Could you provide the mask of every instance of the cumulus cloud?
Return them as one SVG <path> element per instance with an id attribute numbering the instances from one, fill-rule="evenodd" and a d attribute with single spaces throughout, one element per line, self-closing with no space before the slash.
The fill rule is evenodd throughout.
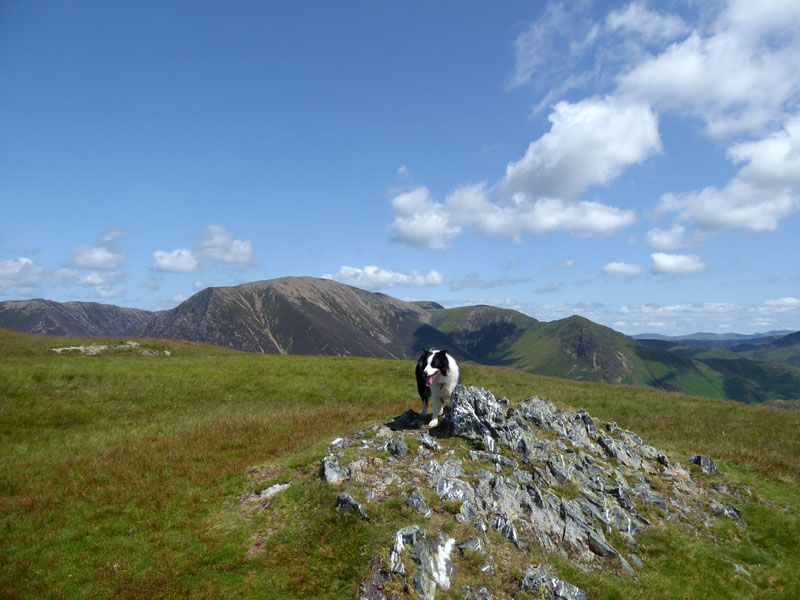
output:
<path id="1" fill-rule="evenodd" d="M 652 229 L 646 235 L 646 242 L 653 248 L 659 250 L 675 250 L 683 247 L 686 243 L 685 239 L 686 231 L 685 227 L 678 225 L 674 225 L 670 230 Z"/>
<path id="2" fill-rule="evenodd" d="M 103 286 L 108 287 L 121 281 L 124 277 L 124 273 L 120 272 L 102 273 L 93 272 L 76 278 L 74 279 L 74 283 L 81 286 Z"/>
<path id="3" fill-rule="evenodd" d="M 116 286 L 111 286 L 101 285 L 96 287 L 89 295 L 92 297 L 100 299 L 107 299 L 119 297 L 125 292 L 126 288 L 120 285 Z"/>
<path id="4" fill-rule="evenodd" d="M 748 229 L 755 232 L 775 231 L 782 220 L 800 211 L 800 115 L 789 120 L 781 130 L 761 140 L 734 144 L 727 153 L 735 163 L 744 163 L 739 172 L 724 188 L 708 187 L 698 192 L 678 195 L 666 194 L 661 198 L 657 210 L 661 213 L 675 213 L 677 219 L 689 222 L 697 227 L 709 230 L 736 228 Z"/>
<path id="5" fill-rule="evenodd" d="M 244 264 L 252 262 L 252 245 L 250 241 L 245 241 L 235 238 L 234 234 L 224 227 L 219 225 L 209 225 L 197 250 L 198 255 L 204 259 L 229 263 Z"/>
<path id="6" fill-rule="evenodd" d="M 747 2 L 733 1 L 724 6 L 707 29 L 694 31 L 683 41 L 673 44 L 623 73 L 618 80 L 621 93 L 628 93 L 661 109 L 691 114 L 703 120 L 709 134 L 716 136 L 757 132 L 784 113 L 788 101 L 797 93 L 800 77 L 796 68 L 796 58 L 800 49 L 800 38 L 794 34 L 800 26 L 800 4 L 781 0 L 773 0 L 755 5 Z"/>
<path id="7" fill-rule="evenodd" d="M 650 255 L 653 260 L 652 273 L 679 276 L 690 276 L 706 272 L 707 266 L 697 255 L 675 254 L 671 254 L 659 252 Z"/>
<path id="8" fill-rule="evenodd" d="M 372 291 L 400 286 L 417 287 L 439 286 L 443 284 L 443 276 L 439 272 L 432 270 L 426 275 L 414 270 L 409 274 L 404 274 L 396 271 L 388 270 L 375 266 L 365 266 L 364 269 L 342 265 L 337 273 L 322 274 L 322 278 L 329 279 L 364 289 Z"/>
<path id="9" fill-rule="evenodd" d="M 427 187 L 419 187 L 410 191 L 402 193 L 391 199 L 391 204 L 394 210 L 395 218 L 391 228 L 396 232 L 392 240 L 429 250 L 438 250 L 448 248 L 453 238 L 462 232 L 462 227 L 453 222 L 451 213 L 446 206 L 434 200 Z"/>
<path id="10" fill-rule="evenodd" d="M 29 290 L 44 284 L 59 285 L 65 285 L 71 283 L 78 272 L 71 269 L 51 269 L 36 263 L 32 259 L 25 257 L 20 257 L 15 259 L 10 259 L 0 262 L 0 293 L 9 293 L 12 289 L 23 290 Z"/>
<path id="11" fill-rule="evenodd" d="M 153 263 L 152 268 L 158 271 L 180 273 L 190 273 L 199 270 L 199 264 L 191 250 L 182 248 L 169 252 L 159 250 L 153 253 Z"/>
<path id="12" fill-rule="evenodd" d="M 508 164 L 505 175 L 500 185 L 507 195 L 521 194 L 530 199 L 551 199 L 574 200 L 590 186 L 607 184 L 616 178 L 628 167 L 643 161 L 661 150 L 657 116 L 646 104 L 624 102 L 614 97 L 585 99 L 576 103 L 558 102 L 549 117 L 551 124 L 550 131 L 530 144 L 523 158 Z"/>
<path id="13" fill-rule="evenodd" d="M 116 269 L 124 262 L 125 258 L 124 254 L 114 249 L 107 246 L 93 246 L 83 245 L 72 249 L 71 254 L 70 265 L 79 268 L 97 270 L 112 270 Z"/>
<path id="14" fill-rule="evenodd" d="M 25 257 L 21 257 L 16 259 L 11 259 L 0 262 L 0 290 L 4 290 L 15 287 L 29 287 L 38 285 L 45 281 L 47 271 L 43 266 L 35 264 L 31 259 Z"/>
<path id="15" fill-rule="evenodd" d="M 624 278 L 629 279 L 644 274 L 646 270 L 643 266 L 639 265 L 622 262 L 610 262 L 603 268 L 602 272 L 604 276 L 616 278 Z"/>

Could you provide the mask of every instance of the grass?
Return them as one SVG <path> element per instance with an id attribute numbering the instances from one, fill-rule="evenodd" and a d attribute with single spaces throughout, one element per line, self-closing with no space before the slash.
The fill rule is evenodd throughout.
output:
<path id="1" fill-rule="evenodd" d="M 418 405 L 410 361 L 248 355 L 196 344 L 143 339 L 141 348 L 170 349 L 171 357 L 146 357 L 127 351 L 94 356 L 58 356 L 48 348 L 77 345 L 79 340 L 35 337 L 0 331 L 0 598 L 165 598 L 170 597 L 353 598 L 371 556 L 384 552 L 405 506 L 386 502 L 369 524 L 331 510 L 338 490 L 318 482 L 318 462 L 332 438 L 386 419 Z M 719 526 L 707 540 L 668 531 L 647 533 L 641 545 L 646 564 L 635 580 L 610 574 L 580 572 L 556 556 L 552 561 L 566 579 L 586 589 L 592 598 L 746 597 L 796 597 L 800 539 L 800 413 L 657 392 L 648 388 L 580 383 L 464 364 L 463 383 L 487 388 L 516 402 L 534 394 L 565 407 L 584 407 L 595 417 L 616 421 L 679 460 L 696 453 L 712 455 L 731 481 L 742 481 L 754 491 L 754 498 L 740 501 L 747 529 Z M 240 499 L 277 481 L 294 483 L 264 510 Z M 511 586 L 516 573 L 536 557 L 519 555 L 498 571 L 497 580 Z M 752 575 L 730 576 L 735 561 Z"/>

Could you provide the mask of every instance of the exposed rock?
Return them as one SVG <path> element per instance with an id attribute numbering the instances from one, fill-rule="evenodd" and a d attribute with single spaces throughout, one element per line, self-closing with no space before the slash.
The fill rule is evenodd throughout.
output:
<path id="1" fill-rule="evenodd" d="M 408 454 L 409 449 L 406 443 L 401 439 L 396 438 L 392 438 L 386 445 L 386 449 L 395 457 L 400 458 Z"/>
<path id="2" fill-rule="evenodd" d="M 407 500 L 407 506 L 411 507 L 415 512 L 426 518 L 430 518 L 433 514 L 429 505 L 428 505 L 419 489 L 415 489 Z"/>
<path id="3" fill-rule="evenodd" d="M 698 524 L 722 516 L 741 522 L 741 512 L 721 498 L 735 492 L 730 486 L 703 487 L 686 469 L 646 443 L 638 435 L 613 424 L 598 424 L 585 410 L 565 411 L 535 396 L 513 406 L 486 390 L 458 385 L 437 431 L 439 440 L 422 431 L 415 433 L 407 429 L 424 426 L 413 411 L 393 420 L 388 427 L 371 428 L 381 442 L 347 437 L 336 445 L 358 455 L 344 470 L 333 454 L 322 459 L 322 477 L 332 485 L 348 479 L 350 485 L 363 486 L 363 494 L 372 502 L 384 502 L 390 495 L 401 494 L 410 512 L 432 521 L 429 530 L 413 525 L 400 529 L 386 546 L 391 548 L 388 578 L 423 598 L 434 598 L 437 589 L 448 589 L 457 583 L 456 563 L 472 552 L 471 567 L 488 578 L 496 571 L 492 554 L 524 551 L 533 545 L 546 553 L 561 553 L 582 569 L 610 568 L 629 575 L 645 563 L 630 550 L 636 548 L 635 538 L 648 528 L 674 523 L 695 531 Z M 520 587 L 543 598 L 587 598 L 581 590 L 559 579 L 551 568 L 540 564 L 527 570 Z M 475 535 L 456 540 L 441 532 L 434 517 L 449 519 L 474 528 Z M 345 491 L 337 499 L 337 510 L 351 510 L 367 518 L 363 508 Z M 491 598 L 492 586 L 459 587 L 465 597 Z M 384 582 L 362 583 L 362 597 L 381 598 Z M 409 452 L 406 440 L 415 435 L 421 445 L 416 453 Z M 506 549 L 488 545 L 490 539 L 503 539 Z M 378 456 L 382 448 L 392 453 L 388 459 Z M 701 467 L 714 464 L 709 458 Z"/>
<path id="4" fill-rule="evenodd" d="M 713 460 L 710 457 L 702 455 L 695 455 L 688 460 L 692 463 L 700 466 L 703 473 L 706 474 L 714 474 L 719 472 L 717 467 Z"/>
<path id="5" fill-rule="evenodd" d="M 536 597 L 545 600 L 587 600 L 586 594 L 581 590 L 575 586 L 560 580 L 552 574 L 550 567 L 542 565 L 531 566 L 526 570 L 525 575 L 520 584 L 520 590 L 532 592 Z"/>
<path id="6" fill-rule="evenodd" d="M 288 483 L 284 484 L 276 484 L 270 487 L 263 490 L 258 494 L 253 493 L 247 501 L 251 502 L 268 500 L 277 494 L 289 488 L 291 484 Z"/>
<path id="7" fill-rule="evenodd" d="M 353 512 L 357 513 L 365 520 L 369 521 L 369 517 L 360 503 L 357 502 L 346 490 L 338 495 L 335 509 L 340 512 Z"/>
<path id="8" fill-rule="evenodd" d="M 331 484 L 338 484 L 348 479 L 349 475 L 346 470 L 339 466 L 338 462 L 332 454 L 322 459 L 321 464 L 321 477 Z"/>
<path id="9" fill-rule="evenodd" d="M 394 542 L 391 553 L 391 572 L 402 576 L 405 583 L 408 574 L 404 563 L 404 558 L 410 558 L 414 565 L 413 583 L 418 595 L 425 600 L 434 600 L 436 588 L 449 589 L 455 572 L 454 566 L 450 556 L 456 541 L 440 532 L 435 542 L 428 539 L 425 531 L 415 526 L 400 529 L 395 535 Z"/>

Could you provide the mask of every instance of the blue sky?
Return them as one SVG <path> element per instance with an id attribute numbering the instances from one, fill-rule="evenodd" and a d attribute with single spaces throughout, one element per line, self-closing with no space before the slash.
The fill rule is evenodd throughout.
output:
<path id="1" fill-rule="evenodd" d="M 578 314 L 626 333 L 750 332 L 800 328 L 800 15 L 797 0 L 706 2 L 251 2 L 135 2 L 10 0 L 0 6 L 0 300 L 32 298 L 95 301 L 153 310 L 171 308 L 203 288 L 295 275 L 325 277 L 408 300 L 429 299 L 450 307 L 483 303 L 513 308 L 545 321 Z"/>

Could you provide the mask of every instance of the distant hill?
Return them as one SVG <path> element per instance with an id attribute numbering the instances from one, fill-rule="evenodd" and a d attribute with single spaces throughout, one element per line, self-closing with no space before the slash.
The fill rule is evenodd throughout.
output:
<path id="1" fill-rule="evenodd" d="M 431 324 L 449 335 L 483 364 L 507 366 L 538 374 L 580 380 L 642 385 L 704 396 L 735 399 L 746 402 L 800 398 L 800 370 L 746 359 L 727 351 L 685 347 L 674 343 L 655 340 L 636 340 L 579 316 L 543 323 L 516 311 L 486 306 L 431 311 Z"/>
<path id="2" fill-rule="evenodd" d="M 201 342 L 255 353 L 414 359 L 423 348 L 445 348 L 460 360 L 515 368 L 537 374 L 587 381 L 645 385 L 669 391 L 752 402 L 800 399 L 800 367 L 772 363 L 800 360 L 798 337 L 784 336 L 750 349 L 751 356 L 737 355 L 723 348 L 690 347 L 673 341 L 637 340 L 577 315 L 545 323 L 516 311 L 489 306 L 476 306 L 447 309 L 434 302 L 406 302 L 384 294 L 372 293 L 330 280 L 307 277 L 288 277 L 230 287 L 216 287 L 203 290 L 169 311 L 153 312 L 94 303 L 69 302 L 64 304 L 41 299 L 0 303 L 0 327 L 31 333 L 79 337 L 112 336 L 162 338 Z"/>
<path id="3" fill-rule="evenodd" d="M 62 303 L 41 299 L 0 302 L 0 328 L 42 335 L 56 335 L 73 337 L 100 336 L 136 336 L 157 314 L 149 311 L 91 302 L 70 302 Z"/>
<path id="4" fill-rule="evenodd" d="M 733 349 L 737 352 L 750 359 L 765 361 L 800 367 L 800 332 L 795 332 L 758 346 L 754 348 L 747 348 Z"/>
<path id="5" fill-rule="evenodd" d="M 792 333 L 790 330 L 773 330 L 768 332 L 751 334 L 699 332 L 690 334 L 674 336 L 670 336 L 654 333 L 649 333 L 637 334 L 630 336 L 637 340 L 648 339 L 677 342 L 684 342 L 688 340 L 707 341 L 734 341 L 751 340 L 768 337 L 780 337 Z"/>
<path id="6" fill-rule="evenodd" d="M 448 345 L 459 358 L 469 358 L 450 338 L 428 325 L 429 313 L 417 305 L 399 300 L 383 294 L 375 294 L 330 280 L 307 277 L 288 277 L 230 287 L 208 288 L 185 301 L 175 308 L 157 315 L 140 333 L 146 337 L 174 338 L 202 342 L 265 354 L 292 354 L 334 356 L 356 356 L 380 358 L 410 358 L 425 346 Z"/>

